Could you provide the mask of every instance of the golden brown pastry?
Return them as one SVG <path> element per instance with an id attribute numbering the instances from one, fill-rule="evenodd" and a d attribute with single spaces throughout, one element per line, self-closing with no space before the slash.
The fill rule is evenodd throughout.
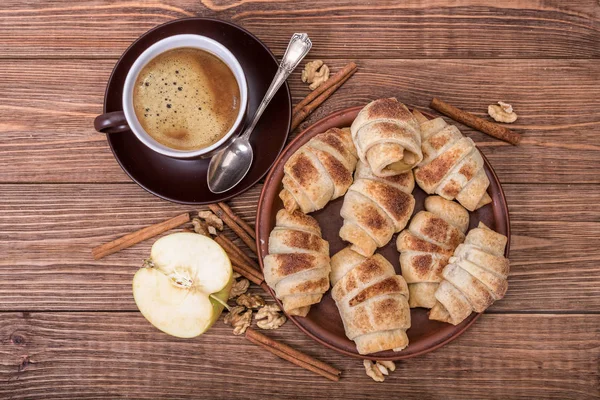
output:
<path id="1" fill-rule="evenodd" d="M 351 243 L 351 248 L 362 255 L 367 257 L 372 255 L 378 247 L 385 246 L 391 239 L 394 233 L 398 232 L 405 227 L 414 209 L 415 200 L 411 193 L 414 188 L 414 179 L 411 171 L 398 175 L 383 178 L 375 176 L 366 165 L 359 161 L 356 169 L 354 182 L 345 196 L 340 213 L 344 221 L 339 233 L 342 239 Z"/>
<path id="2" fill-rule="evenodd" d="M 349 128 L 332 128 L 321 134 L 317 135 L 295 152 L 284 165 L 283 189 L 279 195 L 283 202 L 286 209 L 291 212 L 299 209 L 304 213 L 312 212 L 323 208 L 328 202 L 345 194 L 348 188 L 352 183 L 352 174 L 356 166 L 357 156 L 351 137 Z"/>
<path id="3" fill-rule="evenodd" d="M 411 170 L 422 160 L 420 127 L 418 122 L 405 105 L 399 102 L 394 97 L 372 101 L 361 110 L 351 126 L 352 137 L 359 157 L 362 162 L 369 166 L 375 175 L 383 177 L 396 175 Z"/>
<path id="4" fill-rule="evenodd" d="M 417 307 L 432 308 L 436 302 L 434 294 L 442 280 L 442 271 L 458 245 L 464 241 L 469 222 L 469 215 L 466 209 L 459 204 L 445 199 L 439 196 L 430 196 L 425 199 L 425 211 L 421 211 L 413 217 L 408 228 L 402 231 L 397 237 L 397 247 L 400 253 L 400 262 L 403 276 L 408 284 L 409 292 L 409 304 L 411 308 Z"/>
<path id="5" fill-rule="evenodd" d="M 320 227 L 315 219 L 298 211 L 290 213 L 282 209 L 277 214 L 275 228 L 271 231 L 269 239 L 269 254 L 264 259 L 264 274 L 266 283 L 275 291 L 276 295 L 282 302 L 284 310 L 291 315 L 306 316 L 312 304 L 320 302 L 322 295 L 330 288 L 329 279 L 330 268 L 329 247 L 328 242 L 322 239 Z"/>
<path id="6" fill-rule="evenodd" d="M 423 115 L 419 113 L 416 119 L 423 121 L 420 125 L 422 137 L 422 148 L 423 158 L 414 172 L 417 184 L 428 194 L 437 194 L 449 200 L 455 199 L 469 211 L 473 211 L 491 202 L 490 198 L 486 191 L 490 183 L 483 168 L 484 162 L 480 153 L 471 139 L 463 136 L 456 126 L 447 124 L 442 118 L 424 121 Z"/>
<path id="7" fill-rule="evenodd" d="M 496 300 L 503 298 L 508 286 L 507 278 L 509 271 L 509 260 L 503 256 L 507 241 L 507 237 L 492 230 L 480 222 L 478 227 L 468 232 L 464 243 L 458 246 L 442 274 L 444 279 L 435 293 L 437 301 L 429 313 L 429 318 L 457 325 L 470 315 L 473 311 L 482 312 L 486 309 Z"/>
<path id="8" fill-rule="evenodd" d="M 359 354 L 367 354 L 392 349 L 399 352 L 409 344 L 406 330 L 410 328 L 411 323 L 408 302 L 408 288 L 403 278 L 395 273 L 393 266 L 382 256 L 378 254 L 368 258 L 362 256 L 349 248 L 345 248 L 333 256 L 331 262 L 331 281 L 333 285 L 332 295 L 341 315 L 347 337 L 355 342 Z"/>

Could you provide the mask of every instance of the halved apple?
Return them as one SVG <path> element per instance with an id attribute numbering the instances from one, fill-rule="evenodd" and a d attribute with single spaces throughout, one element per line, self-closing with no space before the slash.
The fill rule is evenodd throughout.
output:
<path id="1" fill-rule="evenodd" d="M 207 331 L 219 317 L 228 299 L 233 280 L 232 266 L 224 250 L 213 239 L 194 233 L 181 232 L 162 237 L 153 244 L 150 258 L 144 267 L 137 271 L 133 279 L 133 293 L 135 301 L 142 315 L 155 327 L 168 334 L 182 338 L 189 338 L 197 336 Z"/>

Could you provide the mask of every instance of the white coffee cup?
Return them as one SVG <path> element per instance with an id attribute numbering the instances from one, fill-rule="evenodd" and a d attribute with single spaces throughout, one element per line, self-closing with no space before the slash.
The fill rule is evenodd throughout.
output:
<path id="1" fill-rule="evenodd" d="M 128 73 L 125 80 L 122 99 L 123 105 L 123 111 L 108 113 L 98 116 L 94 122 L 97 131 L 111 134 L 131 130 L 144 145 L 156 152 L 174 158 L 202 158 L 209 157 L 224 146 L 231 138 L 240 132 L 247 108 L 248 96 L 248 89 L 245 75 L 241 66 L 235 57 L 225 46 L 214 40 L 204 36 L 192 34 L 183 34 L 168 37 L 155 43 L 144 51 L 133 64 Z M 232 127 L 223 137 L 213 144 L 204 148 L 190 151 L 173 149 L 158 142 L 149 135 L 142 127 L 134 111 L 133 100 L 134 85 L 140 72 L 152 59 L 165 52 L 177 48 L 195 48 L 211 53 L 224 62 L 232 72 L 238 84 L 240 95 L 240 105 L 238 114 Z"/>

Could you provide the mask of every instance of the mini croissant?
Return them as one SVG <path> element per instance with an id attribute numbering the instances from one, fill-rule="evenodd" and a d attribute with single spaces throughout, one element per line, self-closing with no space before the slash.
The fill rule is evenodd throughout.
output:
<path id="1" fill-rule="evenodd" d="M 402 231 L 397 237 L 397 247 L 400 253 L 400 262 L 403 276 L 408 284 L 410 294 L 409 303 L 411 308 L 417 307 L 432 308 L 436 302 L 434 294 L 442 280 L 442 271 L 458 245 L 464 241 L 469 222 L 469 214 L 461 205 L 438 196 L 430 196 L 425 199 L 425 211 L 421 211 L 413 217 L 408 228 Z"/>
<path id="2" fill-rule="evenodd" d="M 484 162 L 482 157 L 472 140 L 462 135 L 456 126 L 447 124 L 442 118 L 436 118 L 432 120 L 423 120 L 422 114 L 418 113 L 418 119 L 423 121 L 420 125 L 422 137 L 422 148 L 423 158 L 414 172 L 417 184 L 428 194 L 437 194 L 449 200 L 455 199 L 469 211 L 473 211 L 491 202 L 490 198 L 486 191 L 490 183 L 483 168 Z"/>
<path id="3" fill-rule="evenodd" d="M 458 246 L 448 264 L 444 269 L 442 274 L 444 279 L 435 293 L 437 301 L 429 313 L 429 318 L 457 325 L 470 315 L 473 311 L 482 312 L 486 309 L 496 300 L 503 298 L 508 286 L 507 278 L 509 271 L 509 260 L 503 256 L 507 241 L 507 237 L 492 230 L 480 222 L 478 227 L 469 231 L 463 244 Z"/>
<path id="4" fill-rule="evenodd" d="M 294 153 L 284 165 L 283 189 L 279 195 L 288 211 L 292 212 L 299 208 L 304 214 L 324 208 L 328 202 L 345 194 L 348 188 L 352 183 L 352 174 L 356 166 L 357 156 L 351 137 L 349 128 L 340 129 L 332 128 L 314 137 Z"/>
<path id="5" fill-rule="evenodd" d="M 359 161 L 355 173 L 355 180 L 345 196 L 340 213 L 344 221 L 339 233 L 342 239 L 351 243 L 351 248 L 364 256 L 371 256 L 378 247 L 385 246 L 391 239 L 394 233 L 398 232 L 405 227 L 414 209 L 415 201 L 411 193 L 414 188 L 414 179 L 411 171 L 398 175 L 383 178 L 375 176 L 367 166 Z"/>
<path id="6" fill-rule="evenodd" d="M 411 170 L 422 160 L 420 125 L 405 105 L 399 102 L 394 98 L 387 98 L 373 101 L 365 106 L 359 113 L 351 126 L 352 138 L 356 147 L 359 158 L 364 163 L 373 171 L 374 175 L 383 177 L 396 175 Z"/>
<path id="7" fill-rule="evenodd" d="M 408 338 L 405 331 L 411 327 L 410 310 L 408 303 L 408 288 L 402 276 L 396 274 L 394 268 L 384 257 L 379 254 L 366 258 L 346 247 L 332 257 L 331 266 L 332 296 L 339 310 L 344 325 L 346 336 L 355 342 L 359 354 L 367 354 L 392 349 L 397 352 L 408 346 Z"/>
<path id="8" fill-rule="evenodd" d="M 275 228 L 271 231 L 269 239 L 269 254 L 264 259 L 264 274 L 266 283 L 275 290 L 276 295 L 282 302 L 284 310 L 291 315 L 306 316 L 312 304 L 320 302 L 322 295 L 330 288 L 329 279 L 330 268 L 329 247 L 328 242 L 322 239 L 320 227 L 315 219 L 298 211 L 291 213 L 281 209 L 277 214 Z"/>

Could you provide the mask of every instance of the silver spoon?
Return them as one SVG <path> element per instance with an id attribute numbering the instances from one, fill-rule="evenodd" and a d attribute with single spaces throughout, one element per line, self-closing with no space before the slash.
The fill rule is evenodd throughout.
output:
<path id="1" fill-rule="evenodd" d="M 213 156 L 208 167 L 207 181 L 210 191 L 214 193 L 223 193 L 234 187 L 245 177 L 251 166 L 253 159 L 253 151 L 248 139 L 267 106 L 281 86 L 313 46 L 306 33 L 295 33 L 292 37 L 274 78 L 263 99 L 257 109 L 251 123 L 240 136 L 236 138 L 225 148 Z"/>

